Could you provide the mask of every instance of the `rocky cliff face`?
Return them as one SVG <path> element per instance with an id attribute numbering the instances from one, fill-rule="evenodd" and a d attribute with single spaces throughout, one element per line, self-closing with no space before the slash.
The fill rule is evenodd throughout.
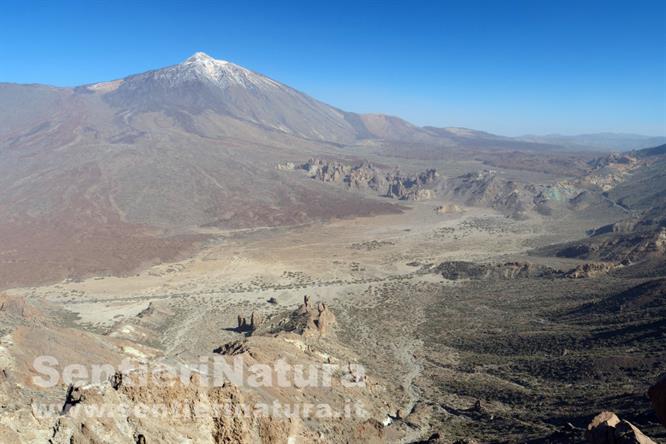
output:
<path id="1" fill-rule="evenodd" d="M 434 190 L 429 188 L 438 180 L 438 175 L 435 169 L 429 169 L 413 177 L 406 177 L 398 175 L 389 175 L 387 178 L 389 185 L 387 196 L 397 198 L 403 200 L 428 200 L 434 198 L 436 194 Z"/>

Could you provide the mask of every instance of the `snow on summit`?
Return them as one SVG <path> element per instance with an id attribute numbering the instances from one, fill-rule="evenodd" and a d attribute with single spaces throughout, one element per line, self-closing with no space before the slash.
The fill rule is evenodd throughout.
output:
<path id="1" fill-rule="evenodd" d="M 202 52 L 197 52 L 180 64 L 162 71 L 175 69 L 176 72 L 170 74 L 176 74 L 184 80 L 202 79 L 203 78 L 212 81 L 222 87 L 228 87 L 234 85 L 246 87 L 257 87 L 261 88 L 270 87 L 280 87 L 280 84 L 264 76 L 260 75 L 240 66 L 224 60 L 218 60 Z"/>

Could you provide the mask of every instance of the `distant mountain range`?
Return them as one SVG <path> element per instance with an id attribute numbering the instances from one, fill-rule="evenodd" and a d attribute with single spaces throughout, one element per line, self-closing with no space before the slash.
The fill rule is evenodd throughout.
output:
<path id="1" fill-rule="evenodd" d="M 635 150 L 652 147 L 666 143 L 666 137 L 660 137 L 646 136 L 634 134 L 616 133 L 596 133 L 594 134 L 570 135 L 561 135 L 555 134 L 539 136 L 535 135 L 528 135 L 516 138 L 518 140 L 523 140 L 527 142 L 542 143 L 557 145 L 571 149 L 580 149 L 606 151 L 624 151 Z"/>

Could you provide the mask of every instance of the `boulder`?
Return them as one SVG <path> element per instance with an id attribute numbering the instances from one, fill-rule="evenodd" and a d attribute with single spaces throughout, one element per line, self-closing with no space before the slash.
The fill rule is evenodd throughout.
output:
<path id="1" fill-rule="evenodd" d="M 588 426 L 585 435 L 587 441 L 592 444 L 608 444 L 613 443 L 614 428 L 620 421 L 619 417 L 612 412 L 604 411 L 594 417 Z"/>
<path id="2" fill-rule="evenodd" d="M 591 444 L 657 444 L 642 433 L 639 429 L 629 422 L 620 419 L 614 412 L 604 411 L 592 419 L 586 430 L 585 435 L 586 440 Z"/>
<path id="3" fill-rule="evenodd" d="M 650 387 L 648 391 L 648 395 L 651 401 L 653 407 L 660 422 L 666 427 L 666 374 L 664 374 L 657 383 Z"/>

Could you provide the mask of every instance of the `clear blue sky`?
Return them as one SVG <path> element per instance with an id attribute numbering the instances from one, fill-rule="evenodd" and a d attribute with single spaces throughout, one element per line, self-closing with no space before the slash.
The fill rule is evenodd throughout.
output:
<path id="1" fill-rule="evenodd" d="M 25 83 L 34 82 L 67 86 L 112 79 L 179 62 L 200 50 L 258 71 L 342 109 L 359 112 L 380 112 L 398 115 L 420 125 L 463 126 L 510 135 L 533 133 L 633 132 L 654 135 L 666 134 L 666 1 L 578 1 L 542 0 L 358 2 L 309 0 L 305 2 L 213 1 L 41 2 L 3 0 L 0 12 L 0 81 Z"/>

